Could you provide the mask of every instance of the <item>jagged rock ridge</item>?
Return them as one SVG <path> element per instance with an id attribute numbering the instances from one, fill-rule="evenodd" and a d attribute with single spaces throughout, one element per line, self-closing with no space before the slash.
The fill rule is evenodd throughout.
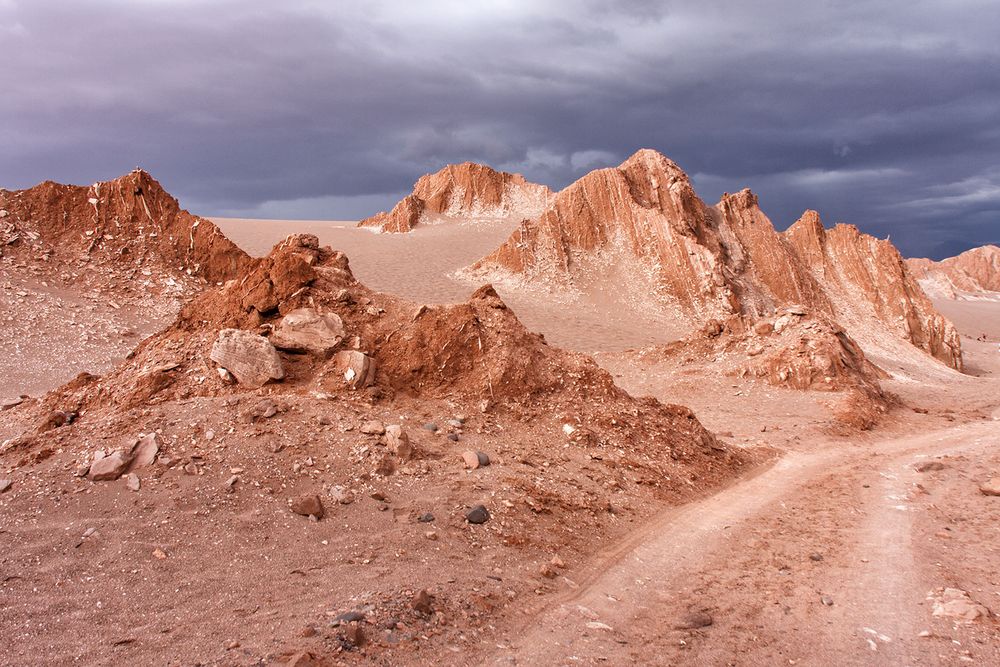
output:
<path id="1" fill-rule="evenodd" d="M 413 192 L 402 200 L 389 212 L 381 212 L 360 222 L 358 227 L 372 227 L 387 232 L 408 232 L 418 225 L 454 219 L 497 219 L 534 217 L 544 209 L 552 194 L 547 187 L 529 182 L 521 175 L 498 171 L 484 165 L 468 162 L 447 166 L 435 173 L 422 176 L 415 184 Z"/>
<path id="2" fill-rule="evenodd" d="M 87 186 L 64 185 L 48 181 L 23 191 L 0 191 L 0 237 L 7 253 L 31 262 L 49 262 L 56 271 L 76 266 L 82 273 L 109 272 L 141 282 L 143 276 L 154 270 L 176 280 L 192 278 L 210 282 L 219 282 L 232 278 L 249 265 L 250 257 L 234 244 L 210 221 L 187 213 L 146 171 L 137 170 L 116 179 Z M 156 292 L 163 285 L 146 282 L 143 289 Z M 137 287 L 126 280 L 118 286 L 122 289 Z"/>
<path id="3" fill-rule="evenodd" d="M 611 273 L 594 267 L 631 266 L 632 274 L 615 287 L 634 301 L 652 300 L 698 326 L 712 319 L 740 321 L 745 327 L 787 305 L 801 305 L 814 314 L 835 319 L 864 345 L 877 337 L 864 335 L 870 325 L 890 330 L 956 368 L 961 368 L 961 353 L 955 328 L 936 312 L 907 273 L 894 247 L 845 228 L 831 231 L 829 244 L 815 226 L 810 228 L 812 240 L 800 230 L 779 234 L 759 207 L 756 196 L 748 190 L 724 197 L 715 207 L 708 207 L 696 194 L 686 174 L 674 163 L 655 151 L 642 149 L 618 167 L 593 171 L 558 193 L 550 206 L 538 217 L 524 222 L 501 247 L 464 271 L 470 277 L 530 286 L 584 288 L 596 273 L 604 278 Z M 860 311 L 850 303 L 860 295 L 872 303 Z M 840 322 L 840 316 L 857 314 L 859 318 Z"/>

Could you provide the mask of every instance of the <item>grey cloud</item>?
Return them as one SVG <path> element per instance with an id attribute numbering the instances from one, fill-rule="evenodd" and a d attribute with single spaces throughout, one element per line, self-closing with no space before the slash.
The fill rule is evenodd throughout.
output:
<path id="1" fill-rule="evenodd" d="M 751 186 L 778 227 L 788 226 L 806 208 L 817 208 L 827 222 L 845 221 L 894 240 L 909 254 L 931 254 L 1000 238 L 1000 204 L 995 167 L 1000 141 L 1000 47 L 994 35 L 1000 12 L 996 2 L 964 0 L 942 8 L 939 2 L 807 3 L 721 0 L 699 3 L 510 0 L 479 3 L 450 1 L 364 3 L 153 0 L 0 0 L 0 32 L 6 60 L 0 74 L 0 186 L 25 187 L 47 178 L 82 183 L 115 176 L 140 163 L 195 212 L 322 218 L 356 217 L 388 206 L 422 174 L 450 162 L 473 160 L 512 170 L 559 188 L 591 169 L 616 163 L 641 146 L 660 149 L 692 174 L 704 199 Z"/>

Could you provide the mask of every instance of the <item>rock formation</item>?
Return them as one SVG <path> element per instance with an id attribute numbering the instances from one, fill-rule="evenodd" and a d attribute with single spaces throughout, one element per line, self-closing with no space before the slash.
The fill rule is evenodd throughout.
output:
<path id="1" fill-rule="evenodd" d="M 936 262 L 930 259 L 914 258 L 906 260 L 907 267 L 927 294 L 932 297 L 959 298 L 971 296 L 986 292 L 1000 293 L 1000 247 L 992 244 L 971 249 L 956 256 Z"/>
<path id="2" fill-rule="evenodd" d="M 957 370 L 962 370 L 961 342 L 958 333 L 950 321 L 938 313 L 912 276 L 897 249 L 888 240 L 880 240 L 862 233 L 852 225 L 839 224 L 829 230 L 825 230 L 816 211 L 808 211 L 784 233 L 824 288 L 834 306 L 833 314 L 864 346 L 885 347 L 884 331 L 888 329 L 898 339 L 906 340 Z"/>
<path id="3" fill-rule="evenodd" d="M 595 279 L 618 281 L 612 289 L 634 303 L 651 301 L 697 327 L 713 319 L 746 327 L 786 306 L 799 305 L 815 315 L 835 319 L 864 345 L 879 337 L 862 335 L 873 328 L 891 331 L 955 368 L 961 368 L 960 346 L 954 328 L 934 310 L 905 269 L 895 248 L 844 226 L 825 233 L 817 219 L 807 215 L 786 234 L 778 233 L 759 207 L 756 196 L 748 190 L 726 196 L 713 208 L 700 201 L 685 173 L 673 162 L 653 150 L 641 150 L 617 167 L 593 171 L 558 193 L 549 207 L 538 217 L 524 222 L 501 247 L 464 271 L 465 276 L 533 287 L 587 289 Z"/>
<path id="4" fill-rule="evenodd" d="M 116 179 L 87 186 L 62 185 L 49 181 L 23 191 L 0 191 L 0 240 L 4 254 L 31 261 L 48 262 L 56 274 L 76 273 L 73 282 L 83 278 L 103 287 L 157 291 L 165 286 L 145 280 L 155 272 L 175 281 L 197 280 L 219 282 L 232 278 L 249 265 L 250 257 L 224 236 L 211 221 L 189 214 L 145 171 L 137 170 Z"/>
<path id="5" fill-rule="evenodd" d="M 402 200 L 389 212 L 381 212 L 360 222 L 359 227 L 371 227 L 387 232 L 408 232 L 418 225 L 454 219 L 497 219 L 534 217 L 542 211 L 552 195 L 547 187 L 526 181 L 523 176 L 494 170 L 484 165 L 468 162 L 447 166 L 435 173 L 422 176 L 415 184 L 413 192 Z"/>

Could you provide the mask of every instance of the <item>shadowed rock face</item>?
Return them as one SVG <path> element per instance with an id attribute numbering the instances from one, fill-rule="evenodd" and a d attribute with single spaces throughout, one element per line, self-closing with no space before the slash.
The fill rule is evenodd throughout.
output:
<path id="1" fill-rule="evenodd" d="M 641 150 L 617 167 L 591 172 L 556 195 L 551 205 L 540 216 L 524 222 L 501 247 L 465 271 L 476 278 L 570 288 L 593 272 L 593 258 L 601 257 L 609 265 L 640 265 L 648 278 L 637 298 L 652 299 L 698 325 L 712 319 L 752 323 L 784 306 L 801 305 L 812 313 L 837 319 L 847 316 L 841 324 L 852 333 L 871 326 L 888 329 L 955 368 L 961 368 L 961 352 L 957 334 L 949 322 L 937 313 L 907 272 L 895 247 L 842 226 L 825 233 L 816 215 L 810 212 L 786 234 L 777 233 L 750 190 L 725 195 L 715 207 L 709 207 L 697 196 L 686 174 L 673 162 L 653 150 Z"/>
<path id="2" fill-rule="evenodd" d="M 898 250 L 888 240 L 880 240 L 862 233 L 852 225 L 839 224 L 829 230 L 825 230 L 816 211 L 807 211 L 784 235 L 793 244 L 834 303 L 834 315 L 839 321 L 852 323 L 853 328 L 870 328 L 873 323 L 885 327 L 955 369 L 962 370 L 961 344 L 958 333 L 951 322 L 938 313 L 908 270 Z"/>
<path id="3" fill-rule="evenodd" d="M 1000 247 L 993 245 L 988 245 L 971 249 L 957 256 L 937 262 L 929 259 L 915 258 L 906 260 L 907 267 L 928 294 L 934 296 L 953 298 L 959 293 L 1000 292 Z"/>
<path id="4" fill-rule="evenodd" d="M 522 175 L 496 171 L 484 165 L 466 162 L 461 164 L 449 165 L 435 173 L 422 176 L 416 183 L 412 194 L 404 198 L 389 212 L 382 212 L 359 223 L 360 227 L 374 227 L 386 232 L 407 232 L 420 224 L 456 218 L 469 219 L 499 219 L 515 217 L 533 217 L 543 210 L 551 196 L 549 189 L 544 186 L 528 182 Z"/>
<path id="5" fill-rule="evenodd" d="M 158 266 L 178 274 L 200 277 L 211 282 L 223 281 L 236 276 L 250 265 L 250 257 L 224 236 L 212 222 L 184 211 L 153 177 L 140 169 L 116 179 L 87 186 L 63 185 L 48 181 L 27 190 L 12 192 L 0 191 L 0 209 L 7 212 L 0 221 L 2 233 L 22 235 L 20 247 L 28 246 L 27 239 L 32 239 L 59 258 L 76 263 L 82 259 L 89 264 L 111 268 L 127 266 L 136 267 Z"/>

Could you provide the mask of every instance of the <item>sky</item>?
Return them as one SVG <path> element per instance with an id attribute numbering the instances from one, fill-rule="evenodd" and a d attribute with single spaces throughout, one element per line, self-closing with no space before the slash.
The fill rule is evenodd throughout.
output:
<path id="1" fill-rule="evenodd" d="M 138 166 L 148 170 L 188 209 L 200 215 L 353 220 L 392 206 L 420 176 L 453 162 L 478 161 L 560 189 L 592 169 L 617 165 L 640 147 L 659 150 L 689 172 L 701 197 L 713 204 L 721 194 L 751 187 L 777 228 L 786 228 L 806 209 L 817 209 L 827 225 L 844 221 L 895 243 L 908 256 L 942 257 L 1000 239 L 1000 4 L 997 0 L 903 1 L 704 0 L 693 2 L 567 0 L 322 2 L 317 0 L 0 0 L 0 187 L 17 190 L 45 180 L 84 184 L 116 177 Z"/>

